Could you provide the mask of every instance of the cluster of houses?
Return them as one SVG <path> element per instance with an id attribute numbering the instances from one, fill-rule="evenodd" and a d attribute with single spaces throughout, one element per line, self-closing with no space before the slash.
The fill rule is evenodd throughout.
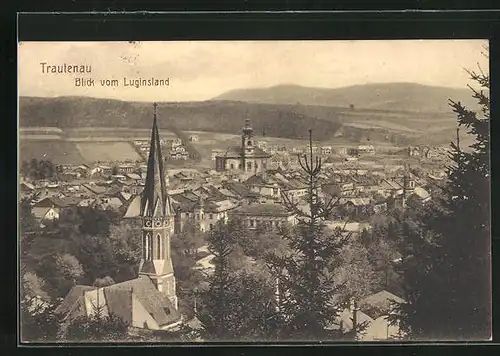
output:
<path id="1" fill-rule="evenodd" d="M 421 158 L 433 160 L 446 159 L 450 152 L 450 147 L 443 147 L 437 146 L 439 147 L 419 146 L 408 146 L 407 151 L 408 157 Z"/>
<path id="2" fill-rule="evenodd" d="M 195 223 L 201 231 L 210 231 L 218 220 L 226 220 L 232 217 L 239 217 L 251 230 L 260 227 L 277 227 L 285 223 L 296 224 L 297 216 L 285 208 L 285 199 L 296 204 L 300 207 L 307 208 L 306 198 L 308 191 L 307 177 L 299 170 L 286 170 L 279 168 L 264 171 L 249 175 L 244 173 L 234 174 L 212 170 L 197 170 L 193 169 L 177 170 L 169 175 L 169 194 L 175 210 L 175 231 L 180 232 L 188 221 Z M 340 221 L 359 221 L 358 227 L 364 226 L 362 222 L 368 220 L 371 215 L 381 213 L 394 206 L 404 207 L 413 204 L 424 204 L 431 199 L 437 179 L 418 177 L 404 169 L 398 171 L 385 173 L 381 171 L 377 173 L 364 170 L 326 166 L 320 178 L 320 196 L 327 200 L 334 196 L 339 209 L 329 222 L 333 224 Z M 124 215 L 125 219 L 139 217 L 140 198 L 136 196 L 131 201 Z"/>
<path id="3" fill-rule="evenodd" d="M 160 139 L 160 144 L 163 150 L 167 151 L 166 157 L 173 160 L 186 160 L 190 157 L 186 147 L 180 138 L 177 138 L 172 140 Z M 134 144 L 143 156 L 146 157 L 149 155 L 150 144 L 150 140 L 135 140 Z M 198 135 L 189 135 L 189 141 L 195 142 L 198 141 Z"/>
<path id="4" fill-rule="evenodd" d="M 57 181 L 29 181 L 22 177 L 19 189 L 21 197 L 29 202 L 33 214 L 41 226 L 60 217 L 62 210 L 72 207 L 88 207 L 115 212 L 124 219 L 144 219 L 142 266 L 148 267 L 136 279 L 101 288 L 86 286 L 75 286 L 58 309 L 62 313 L 76 313 L 75 305 L 84 310 L 86 301 L 101 300 L 109 311 L 120 313 L 137 328 L 166 329 L 179 324 L 181 317 L 178 311 L 173 272 L 150 272 L 158 266 L 166 266 L 171 262 L 161 238 L 171 233 L 172 224 L 162 224 L 155 214 L 162 205 L 155 205 L 164 198 L 170 200 L 168 212 L 164 212 L 163 219 L 173 219 L 173 233 L 179 233 L 189 224 L 204 232 L 211 231 L 219 221 L 225 222 L 232 218 L 239 218 L 249 229 L 278 228 L 285 224 L 296 225 L 301 211 L 308 214 L 309 177 L 299 168 L 267 165 L 277 153 L 284 157 L 288 152 L 286 148 L 277 146 L 274 153 L 267 145 L 255 141 L 252 127 L 247 119 L 243 131 L 241 145 L 214 153 L 215 169 L 172 169 L 165 167 L 161 152 L 167 141 L 159 140 L 155 114 L 153 133 L 158 134 L 152 142 L 147 142 L 147 152 L 153 151 L 147 164 L 124 162 L 120 163 L 87 165 L 65 165 Z M 426 204 L 439 192 L 441 179 L 439 172 L 415 175 L 408 167 L 390 166 L 374 166 L 362 168 L 358 163 L 343 162 L 339 163 L 325 163 L 313 189 L 323 201 L 336 201 L 336 207 L 325 224 L 332 229 L 354 221 L 348 230 L 359 233 L 369 227 L 370 216 L 394 207 L 404 208 L 412 204 Z M 367 323 L 368 328 L 361 338 L 365 340 L 385 340 L 398 337 L 399 331 L 386 322 L 390 303 L 403 301 L 385 290 L 360 300 L 359 307 L 347 307 L 331 327 L 346 330 L 354 329 L 353 320 Z M 171 141 L 169 158 L 183 157 L 188 155 L 181 139 Z M 302 154 L 312 149 L 315 154 L 330 155 L 333 150 L 330 146 L 302 148 Z M 360 146 L 347 154 L 374 154 L 374 146 Z M 150 233 L 152 216 L 156 218 L 154 228 L 158 233 L 154 244 Z M 143 142 L 135 142 L 142 152 Z M 198 139 L 191 135 L 189 141 Z M 291 203 L 296 209 L 288 208 Z"/>
<path id="5" fill-rule="evenodd" d="M 186 147 L 180 138 L 176 138 L 178 139 L 173 140 L 171 144 L 171 148 L 168 154 L 168 157 L 173 160 L 186 160 L 189 158 L 189 154 Z M 190 140 L 192 136 L 190 136 Z"/>
<path id="6" fill-rule="evenodd" d="M 212 229 L 218 220 L 226 220 L 233 216 L 241 218 L 250 229 L 265 226 L 277 227 L 284 223 L 296 224 L 296 216 L 285 209 L 285 200 L 307 209 L 306 197 L 308 190 L 308 178 L 301 170 L 272 163 L 274 157 L 254 144 L 253 130 L 247 121 L 242 138 L 242 146 L 233 147 L 216 155 L 215 169 L 168 169 L 167 181 L 169 194 L 175 209 L 175 231 L 180 232 L 188 221 L 193 221 L 203 232 Z M 144 188 L 147 166 L 140 163 L 116 163 L 106 164 L 63 166 L 62 177 L 58 182 L 35 182 L 21 181 L 20 191 L 21 197 L 30 199 L 35 217 L 39 219 L 42 225 L 44 221 L 58 219 L 61 210 L 69 206 L 86 206 L 116 211 L 126 218 L 139 217 L 140 195 Z M 320 195 L 325 201 L 335 197 L 337 206 L 329 224 L 347 220 L 362 223 L 374 214 L 381 213 L 392 207 L 398 206 L 403 207 L 415 203 L 424 204 L 430 200 L 442 177 L 436 175 L 417 176 L 404 167 L 390 166 L 375 166 L 363 169 L 356 162 L 324 163 L 318 186 Z M 173 140 L 171 145 L 181 157 L 186 154 L 181 139 Z M 367 154 L 373 153 L 372 146 L 367 146 L 361 151 Z M 326 151 L 332 147 L 321 147 Z"/>

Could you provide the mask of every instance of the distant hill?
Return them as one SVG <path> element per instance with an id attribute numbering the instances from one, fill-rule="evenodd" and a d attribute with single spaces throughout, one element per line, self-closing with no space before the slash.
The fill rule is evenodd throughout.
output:
<path id="1" fill-rule="evenodd" d="M 295 85 L 280 85 L 267 88 L 239 89 L 230 91 L 217 96 L 214 100 L 224 100 L 278 104 L 294 104 L 324 106 L 331 106 L 349 108 L 352 104 L 355 109 L 362 109 L 419 112 L 438 113 L 451 112 L 447 99 L 458 101 L 473 107 L 477 105 L 472 97 L 469 89 L 429 86 L 412 83 L 381 83 L 349 86 L 335 89 L 306 87 Z"/>
<path id="2" fill-rule="evenodd" d="M 331 138 L 342 125 L 330 116 L 326 119 L 321 119 L 303 112 L 299 112 L 289 105 L 273 105 L 256 103 L 207 101 L 206 102 L 158 103 L 158 123 L 160 128 L 167 129 L 174 127 L 181 130 L 200 131 L 208 131 L 224 133 L 239 133 L 246 117 L 250 119 L 257 134 L 264 133 L 268 136 L 290 138 L 306 138 L 309 127 L 315 130 L 316 139 L 321 140 Z M 40 126 L 62 128 L 97 127 L 107 127 L 150 128 L 152 123 L 152 103 L 142 102 L 132 102 L 84 97 L 59 97 L 53 98 L 21 97 L 19 103 L 19 111 L 20 126 L 29 127 Z"/>

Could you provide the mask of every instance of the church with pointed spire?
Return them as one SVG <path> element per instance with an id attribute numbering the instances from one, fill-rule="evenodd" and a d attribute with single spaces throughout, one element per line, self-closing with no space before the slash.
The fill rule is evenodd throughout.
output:
<path id="1" fill-rule="evenodd" d="M 164 168 L 157 122 L 156 104 L 155 102 L 153 124 L 145 184 L 141 200 L 140 215 L 142 219 L 142 257 L 139 269 L 139 275 L 144 275 L 149 277 L 155 282 L 157 289 L 165 294 L 177 308 L 177 301 L 174 275 L 170 249 L 170 241 L 174 231 L 174 214 L 165 179 L 166 173 Z"/>
<path id="2" fill-rule="evenodd" d="M 79 285 L 74 286 L 56 310 L 58 314 L 62 315 L 64 320 L 68 322 L 80 316 L 91 316 L 98 310 L 105 315 L 113 314 L 122 318 L 130 327 L 154 330 L 168 330 L 182 323 L 182 317 L 178 309 L 178 301 L 176 293 L 176 284 L 170 250 L 171 238 L 174 231 L 174 213 L 167 191 L 166 173 L 162 157 L 157 119 L 157 104 L 154 103 L 153 123 L 145 184 L 144 189 L 139 201 L 140 209 L 142 252 L 137 278 L 108 286 L 103 287 Z"/>

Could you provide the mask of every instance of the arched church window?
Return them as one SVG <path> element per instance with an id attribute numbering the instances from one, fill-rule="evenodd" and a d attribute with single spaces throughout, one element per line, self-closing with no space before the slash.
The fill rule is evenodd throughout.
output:
<path id="1" fill-rule="evenodd" d="M 250 146 L 252 145 L 252 141 L 250 140 L 248 140 L 247 145 Z"/>
<path id="2" fill-rule="evenodd" d="M 157 234 L 156 237 L 156 259 L 162 259 L 161 253 L 162 253 L 161 239 L 161 235 L 159 234 Z"/>
<path id="3" fill-rule="evenodd" d="M 149 259 L 151 256 L 150 251 L 151 253 L 151 239 L 152 237 L 150 233 L 147 233 L 145 237 L 145 249 L 144 247 L 145 255 L 145 259 Z"/>

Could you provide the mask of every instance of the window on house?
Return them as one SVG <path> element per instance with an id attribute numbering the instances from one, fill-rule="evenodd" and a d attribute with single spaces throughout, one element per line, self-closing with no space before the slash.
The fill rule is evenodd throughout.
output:
<path id="1" fill-rule="evenodd" d="M 242 164 L 241 163 L 238 165 L 238 169 L 241 169 L 242 168 Z"/>
<path id="2" fill-rule="evenodd" d="M 196 214 L 196 220 L 199 220 L 199 214 Z"/>
<path id="3" fill-rule="evenodd" d="M 210 214 L 209 217 L 211 219 L 213 219 L 213 214 Z"/>
<path id="4" fill-rule="evenodd" d="M 213 224 L 211 222 L 209 225 L 210 230 L 214 229 L 213 228 Z"/>
<path id="5" fill-rule="evenodd" d="M 252 168 L 252 164 L 253 163 L 249 162 L 247 164 L 247 169 L 251 170 L 250 169 Z"/>
<path id="6" fill-rule="evenodd" d="M 204 219 L 205 216 L 202 212 L 201 217 L 201 219 Z"/>
<path id="7" fill-rule="evenodd" d="M 255 163 L 255 169 L 258 169 L 258 165 L 259 164 Z"/>
<path id="8" fill-rule="evenodd" d="M 230 165 L 231 170 L 232 169 L 234 169 L 234 165 L 232 162 Z"/>

